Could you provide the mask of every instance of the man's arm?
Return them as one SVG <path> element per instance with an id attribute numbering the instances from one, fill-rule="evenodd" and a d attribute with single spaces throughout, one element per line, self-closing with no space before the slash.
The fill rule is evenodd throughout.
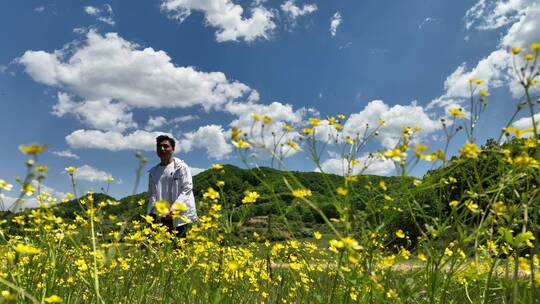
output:
<path id="1" fill-rule="evenodd" d="M 196 209 L 194 197 L 193 192 L 193 183 L 191 174 L 188 166 L 182 163 L 180 170 L 180 181 L 179 185 L 180 187 L 179 194 L 174 203 L 179 203 L 185 205 L 188 209 L 182 213 L 182 215 L 186 216 L 192 220 L 197 217 L 196 213 Z"/>

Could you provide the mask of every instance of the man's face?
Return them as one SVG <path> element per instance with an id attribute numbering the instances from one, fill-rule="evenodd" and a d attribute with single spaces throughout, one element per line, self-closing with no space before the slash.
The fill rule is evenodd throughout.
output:
<path id="1" fill-rule="evenodd" d="M 166 158 L 164 159 L 171 157 L 174 150 L 174 148 L 173 148 L 168 140 L 163 140 L 157 144 L 156 149 L 157 154 L 161 159 Z"/>

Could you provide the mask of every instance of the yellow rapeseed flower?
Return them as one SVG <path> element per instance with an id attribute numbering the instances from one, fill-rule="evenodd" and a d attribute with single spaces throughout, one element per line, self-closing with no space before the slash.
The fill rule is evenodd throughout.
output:
<path id="1" fill-rule="evenodd" d="M 36 155 L 41 153 L 45 150 L 47 146 L 46 144 L 42 145 L 33 143 L 26 146 L 22 145 L 19 146 L 19 149 L 22 153 L 30 155 Z"/>
<path id="2" fill-rule="evenodd" d="M 234 140 L 230 142 L 236 147 L 241 149 L 243 148 L 245 149 L 250 148 L 250 144 L 247 142 L 243 140 L 234 141 Z"/>
<path id="3" fill-rule="evenodd" d="M 387 191 L 388 189 L 384 180 L 381 179 L 379 182 L 379 186 L 383 191 Z"/>
<path id="4" fill-rule="evenodd" d="M 64 300 L 60 297 L 56 295 L 51 295 L 51 296 L 44 298 L 44 302 L 47 303 L 59 303 L 63 301 Z"/>
<path id="5" fill-rule="evenodd" d="M 219 199 L 220 197 L 220 193 L 216 191 L 211 187 L 210 186 L 204 194 L 203 193 L 203 198 L 206 199 L 208 198 L 215 201 Z"/>
<path id="6" fill-rule="evenodd" d="M 10 191 L 12 189 L 13 185 L 8 183 L 4 180 L 0 179 L 0 189 L 2 189 L 6 191 Z"/>
<path id="7" fill-rule="evenodd" d="M 242 198 L 242 203 L 244 204 L 248 204 L 255 203 L 260 196 L 257 192 L 253 191 L 251 192 L 247 192 L 247 193 L 243 199 Z"/>
<path id="8" fill-rule="evenodd" d="M 448 111 L 452 116 L 457 117 L 464 117 L 465 115 L 461 108 L 456 107 L 454 108 L 449 108 Z"/>
<path id="9" fill-rule="evenodd" d="M 294 130 L 294 128 L 286 123 L 283 123 L 282 129 L 289 132 Z"/>
<path id="10" fill-rule="evenodd" d="M 14 248 L 15 251 L 22 254 L 27 254 L 32 255 L 41 253 L 41 249 L 28 245 L 22 243 L 18 243 Z"/>
<path id="11" fill-rule="evenodd" d="M 70 167 L 66 167 L 65 170 L 68 174 L 72 175 L 77 169 L 77 168 L 73 166 L 68 166 Z"/>
<path id="12" fill-rule="evenodd" d="M 314 129 L 312 128 L 305 128 L 301 131 L 305 134 L 308 135 L 308 134 L 312 134 L 314 131 Z"/>
<path id="13" fill-rule="evenodd" d="M 170 206 L 169 202 L 165 200 L 160 200 L 155 202 L 154 206 L 158 216 L 164 217 L 168 215 L 170 210 L 169 211 Z"/>
<path id="14" fill-rule="evenodd" d="M 405 238 L 405 233 L 400 229 L 395 232 L 396 237 L 401 238 Z"/>
<path id="15" fill-rule="evenodd" d="M 321 120 L 317 118 L 309 118 L 310 124 L 314 127 L 320 126 L 320 124 Z"/>
<path id="16" fill-rule="evenodd" d="M 292 191 L 292 195 L 297 198 L 303 198 L 311 196 L 312 194 L 311 190 L 307 189 L 296 189 Z"/>
<path id="17" fill-rule="evenodd" d="M 109 183 L 114 181 L 114 178 L 112 177 L 108 177 L 104 178 L 105 183 L 106 182 L 110 182 Z"/>
<path id="18" fill-rule="evenodd" d="M 531 61 L 535 59 L 536 58 L 535 55 L 531 54 L 526 54 L 525 56 L 524 54 L 524 59 L 528 61 Z"/>
<path id="19" fill-rule="evenodd" d="M 46 166 L 37 166 L 36 169 L 36 171 L 40 172 L 44 172 L 48 170 L 48 167 Z"/>
<path id="20" fill-rule="evenodd" d="M 345 180 L 348 182 L 357 182 L 358 180 L 358 176 L 345 176 Z"/>
<path id="21" fill-rule="evenodd" d="M 463 156 L 468 158 L 477 159 L 479 154 L 481 151 L 481 150 L 475 143 L 471 143 L 467 142 L 459 151 Z"/>
<path id="22" fill-rule="evenodd" d="M 491 95 L 490 93 L 485 90 L 481 89 L 480 88 L 479 93 L 480 95 L 484 97 L 487 97 Z"/>
<path id="23" fill-rule="evenodd" d="M 316 240 L 320 240 L 322 236 L 322 234 L 320 232 L 316 231 L 315 231 L 313 235 Z"/>
<path id="24" fill-rule="evenodd" d="M 216 182 L 216 185 L 219 187 L 223 187 L 225 185 L 225 181 L 219 180 Z"/>
<path id="25" fill-rule="evenodd" d="M 213 164 L 212 167 L 212 169 L 219 170 L 223 169 L 223 165 L 219 164 L 215 163 L 217 164 Z"/>
<path id="26" fill-rule="evenodd" d="M 341 196 L 347 196 L 348 192 L 348 190 L 347 189 L 342 187 L 338 187 L 336 190 L 336 193 Z"/>
<path id="27" fill-rule="evenodd" d="M 521 52 L 521 48 L 517 47 L 512 47 L 512 48 L 511 50 L 514 55 L 516 55 L 520 53 Z"/>
<path id="28" fill-rule="evenodd" d="M 293 150 L 298 151 L 300 150 L 298 144 L 297 145 L 294 141 L 290 140 L 287 143 L 287 145 L 293 149 Z"/>
<path id="29" fill-rule="evenodd" d="M 252 116 L 251 117 L 256 121 L 259 121 L 263 118 L 259 115 L 254 113 L 250 115 Z"/>
<path id="30" fill-rule="evenodd" d="M 536 43 L 532 43 L 530 47 L 532 51 L 539 52 L 540 50 L 540 43 L 538 42 L 534 42 Z"/>
<path id="31" fill-rule="evenodd" d="M 346 118 L 346 116 L 342 114 L 338 114 L 337 117 L 338 119 L 342 120 Z"/>
<path id="32" fill-rule="evenodd" d="M 269 124 L 273 121 L 272 120 L 270 117 L 266 116 L 264 116 L 263 121 L 265 124 Z"/>

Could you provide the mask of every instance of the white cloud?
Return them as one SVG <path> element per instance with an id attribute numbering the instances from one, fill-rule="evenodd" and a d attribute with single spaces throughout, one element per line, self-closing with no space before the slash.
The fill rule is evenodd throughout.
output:
<path id="1" fill-rule="evenodd" d="M 466 64 L 462 63 L 454 72 L 447 77 L 444 83 L 444 87 L 445 93 L 441 96 L 429 104 L 428 109 L 437 106 L 447 107 L 460 104 L 470 96 L 469 79 L 480 79 L 486 82 L 484 88 L 496 88 L 500 87 L 509 80 L 510 66 L 509 56 L 507 51 L 501 49 L 493 52 L 488 56 L 479 61 L 477 65 L 468 71 Z"/>
<path id="2" fill-rule="evenodd" d="M 305 15 L 310 14 L 316 11 L 317 9 L 317 5 L 315 4 L 305 4 L 301 7 L 297 6 L 294 0 L 288 0 L 283 3 L 282 3 L 280 7 L 283 12 L 294 22 L 295 19 L 299 17 Z"/>
<path id="3" fill-rule="evenodd" d="M 128 111 L 128 107 L 124 104 L 118 102 L 114 103 L 110 99 L 92 100 L 88 100 L 80 102 L 73 101 L 69 95 L 60 91 L 58 94 L 58 103 L 53 108 L 53 114 L 59 117 L 63 116 L 66 114 L 72 114 L 76 116 L 84 123 L 93 128 L 104 130 L 122 131 L 128 128 L 136 128 L 137 124 L 133 120 L 133 114 Z"/>
<path id="4" fill-rule="evenodd" d="M 102 149 L 111 151 L 134 150 L 140 150 L 151 151 L 155 150 L 155 140 L 157 136 L 164 134 L 173 137 L 171 134 L 160 132 L 150 132 L 141 130 L 137 130 L 131 133 L 123 134 L 119 132 L 115 131 L 85 130 L 77 130 L 66 136 L 66 141 L 71 148 L 79 148 Z"/>
<path id="5" fill-rule="evenodd" d="M 184 116 L 179 116 L 170 120 L 169 123 L 180 123 L 195 120 L 199 119 L 200 118 L 196 115 L 186 115 Z"/>
<path id="6" fill-rule="evenodd" d="M 165 124 L 166 124 L 167 120 L 165 117 L 161 116 L 157 116 L 155 117 L 151 116 L 148 121 L 147 126 L 146 124 L 145 130 L 150 131 L 157 129 L 161 127 Z"/>
<path id="7" fill-rule="evenodd" d="M 523 10 L 530 6 L 538 3 L 538 0 L 497 0 L 493 1 L 479 0 L 473 7 L 466 12 L 465 21 L 466 28 L 469 29 L 476 24 L 476 28 L 480 30 L 489 30 L 499 28 L 501 27 L 517 21 L 523 13 Z"/>
<path id="8" fill-rule="evenodd" d="M 61 151 L 52 151 L 50 152 L 58 156 L 63 157 L 70 158 L 79 159 L 79 156 L 75 154 L 69 150 L 65 150 Z"/>
<path id="9" fill-rule="evenodd" d="M 103 181 L 105 178 L 113 176 L 110 173 L 100 170 L 88 165 L 82 165 L 84 166 L 77 167 L 77 169 L 74 173 L 74 178 L 78 180 L 84 180 L 92 182 L 97 181 Z"/>
<path id="10" fill-rule="evenodd" d="M 194 132 L 189 132 L 184 134 L 178 145 L 177 150 L 181 150 L 187 152 L 195 148 L 200 148 L 205 149 L 209 157 L 217 159 L 221 159 L 231 152 L 232 152 L 232 146 L 226 142 L 226 134 L 222 127 L 217 125 L 207 125 L 199 128 Z"/>
<path id="11" fill-rule="evenodd" d="M 243 18 L 244 10 L 240 5 L 234 3 L 230 0 L 162 0 L 161 9 L 171 18 L 179 22 L 183 22 L 190 15 L 192 11 L 198 11 L 204 14 L 207 23 L 213 27 L 218 29 L 215 34 L 218 42 L 243 40 L 250 42 L 259 39 L 268 39 L 271 32 L 276 26 L 272 20 L 274 17 L 274 13 L 259 4 L 250 8 L 251 18 Z"/>
<path id="12" fill-rule="evenodd" d="M 39 207 L 36 197 L 23 197 L 24 200 L 22 204 L 14 205 L 18 198 L 5 195 L 2 193 L 0 193 L 0 198 L 3 202 L 5 209 L 16 206 L 17 210 L 16 211 L 29 208 L 35 208 Z M 39 189 L 41 194 L 44 195 L 44 202 L 49 202 L 48 198 L 52 199 L 56 199 L 57 203 L 58 203 L 65 197 L 66 193 L 59 191 L 44 184 L 41 184 Z M 35 195 L 37 195 L 38 183 L 36 180 L 32 180 L 32 185 L 36 190 Z M 45 197 L 45 193 L 49 194 Z"/>
<path id="13" fill-rule="evenodd" d="M 45 10 L 45 6 L 41 5 L 42 6 L 38 6 L 34 8 L 34 11 L 40 13 L 44 11 Z"/>
<path id="14" fill-rule="evenodd" d="M 337 30 L 340 25 L 342 21 L 341 13 L 337 12 L 332 16 L 330 24 L 330 32 L 332 36 L 335 36 L 337 32 Z"/>
<path id="15" fill-rule="evenodd" d="M 359 164 L 349 169 L 348 163 L 345 159 L 339 158 L 331 158 L 324 161 L 321 165 L 322 170 L 326 173 L 331 173 L 339 175 L 346 175 L 349 170 L 351 171 L 349 175 L 365 174 L 384 175 L 388 175 L 394 171 L 395 167 L 394 163 L 390 160 L 380 160 L 373 157 L 369 157 L 368 155 L 363 155 L 362 157 L 358 158 Z M 317 168 L 315 171 L 319 171 Z"/>
<path id="16" fill-rule="evenodd" d="M 397 105 L 390 107 L 380 100 L 377 100 L 369 102 L 364 109 L 358 113 L 353 114 L 345 121 L 343 131 L 344 135 L 348 135 L 354 138 L 359 134 L 362 135 L 366 129 L 366 123 L 372 131 L 378 126 L 378 120 L 383 119 L 387 124 L 379 129 L 379 134 L 376 138 L 384 148 L 390 148 L 395 146 L 401 137 L 403 127 L 418 127 L 422 130 L 414 137 L 415 141 L 419 141 L 441 128 L 439 121 L 430 118 L 422 107 L 413 102 L 409 105 Z"/>
<path id="17" fill-rule="evenodd" d="M 153 117 L 153 116 L 150 117 L 147 124 L 145 128 L 145 130 L 150 131 L 154 130 L 166 125 L 177 124 L 186 122 L 198 119 L 199 117 L 196 115 L 186 115 L 182 116 L 179 116 L 172 119 L 167 119 L 166 117 L 160 116 Z"/>
<path id="18" fill-rule="evenodd" d="M 177 67 L 164 51 L 157 51 L 151 48 L 140 49 L 138 45 L 125 40 L 115 33 L 108 33 L 103 36 L 90 29 L 83 44 L 72 43 L 59 50 L 50 53 L 43 51 L 27 51 L 17 60 L 25 66 L 25 71 L 36 81 L 44 84 L 61 88 L 71 94 L 80 96 L 84 100 L 114 100 L 131 108 L 183 108 L 202 105 L 207 110 L 254 92 L 246 85 L 239 82 L 229 82 L 222 72 L 200 72 L 192 67 Z"/>
<path id="19" fill-rule="evenodd" d="M 515 99 L 523 94 L 523 90 L 515 80 L 514 72 L 512 66 L 512 55 L 507 51 L 511 47 L 515 46 L 527 48 L 532 42 L 540 41 L 540 0 L 511 0 L 505 1 L 501 0 L 491 1 L 479 0 L 467 13 L 465 17 L 465 25 L 468 30 L 474 26 L 478 31 L 491 30 L 511 25 L 501 38 L 497 49 L 481 60 L 472 69 L 468 70 L 466 63 L 462 63 L 446 80 L 444 85 L 445 91 L 442 96 L 432 101 L 428 107 L 439 106 L 447 108 L 451 106 L 460 105 L 469 95 L 468 79 L 473 78 L 486 80 L 486 88 L 497 88 L 506 85 Z"/>
<path id="20" fill-rule="evenodd" d="M 88 14 L 97 18 L 97 20 L 105 23 L 111 26 L 115 26 L 115 22 L 113 19 L 113 12 L 112 7 L 108 4 L 104 4 L 102 8 L 100 8 L 92 6 L 88 6 L 84 7 L 84 12 Z"/>
<path id="21" fill-rule="evenodd" d="M 189 167 L 190 171 L 192 176 L 194 176 L 200 173 L 208 169 L 206 169 L 194 167 Z"/>

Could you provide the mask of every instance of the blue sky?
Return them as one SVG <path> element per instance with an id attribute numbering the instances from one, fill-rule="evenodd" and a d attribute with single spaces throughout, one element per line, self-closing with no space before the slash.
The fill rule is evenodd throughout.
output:
<path id="1" fill-rule="evenodd" d="M 477 129 L 477 142 L 481 144 L 488 138 L 497 136 L 512 112 L 521 93 L 518 86 L 512 82 L 508 48 L 514 45 L 524 47 L 540 39 L 540 4 L 538 0 L 450 1 L 415 0 L 341 1 L 162 0 L 158 1 L 19 1 L 0 4 L 0 39 L 4 42 L 0 52 L 0 127 L 2 131 L 0 157 L 0 178 L 15 184 L 14 177 L 24 175 L 26 156 L 17 151 L 19 144 L 48 143 L 47 152 L 39 156 L 39 162 L 50 167 L 45 185 L 57 195 L 70 191 L 64 168 L 71 165 L 81 168 L 78 179 L 82 190 L 104 187 L 103 177 L 112 175 L 116 180 L 110 189 L 113 196 L 120 197 L 130 194 L 134 182 L 135 150 L 141 150 L 150 161 L 148 168 L 157 162 L 152 139 L 160 132 L 172 134 L 179 142 L 177 156 L 185 160 L 195 173 L 216 163 L 240 164 L 228 139 L 231 126 L 248 128 L 251 113 L 271 116 L 278 133 L 282 121 L 301 129 L 306 118 L 346 114 L 345 131 L 353 134 L 367 122 L 374 124 L 382 116 L 389 124 L 368 148 L 372 151 L 392 147 L 402 126 L 418 126 L 423 129 L 417 140 L 435 149 L 442 145 L 439 119 L 449 107 L 462 106 L 466 111 L 467 81 L 471 77 L 487 80 L 483 87 L 491 92 L 490 103 Z M 291 154 L 285 161 L 290 169 L 309 171 L 315 169 L 304 153 Z M 331 149 L 323 154 L 323 168 L 329 172 L 340 172 L 340 157 Z M 392 175 L 392 162 L 378 161 L 369 170 L 370 174 Z M 430 164 L 421 164 L 412 174 L 420 176 L 429 168 Z M 457 137 L 449 152 L 455 153 L 465 138 Z M 16 196 L 17 186 L 5 196 Z M 269 164 L 262 154 L 259 164 Z"/>

